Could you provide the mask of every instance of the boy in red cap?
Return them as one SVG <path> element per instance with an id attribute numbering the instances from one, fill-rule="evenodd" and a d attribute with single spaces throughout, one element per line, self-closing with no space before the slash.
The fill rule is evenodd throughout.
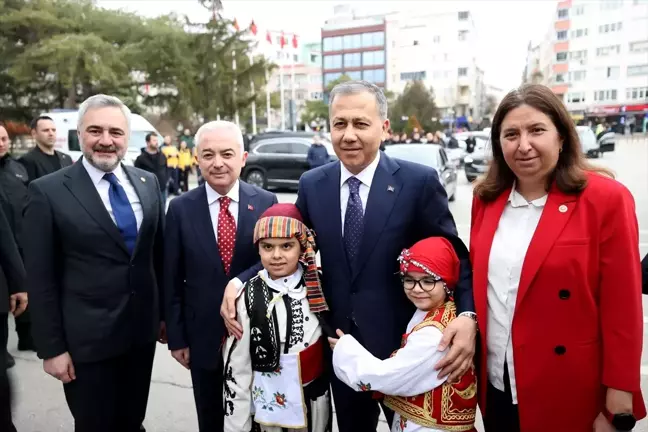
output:
<path id="1" fill-rule="evenodd" d="M 333 348 L 333 366 L 337 377 L 356 391 L 376 391 L 385 395 L 384 404 L 395 412 L 391 432 L 474 431 L 477 400 L 476 393 L 477 385 L 474 367 L 470 368 L 457 383 L 447 382 L 447 378 L 439 378 L 435 366 L 448 350 L 438 351 L 443 331 L 449 322 L 456 317 L 456 308 L 453 299 L 453 290 L 459 278 L 459 260 L 450 242 L 442 237 L 431 237 L 418 242 L 409 249 L 405 249 L 398 258 L 404 291 L 409 299 L 417 308 L 402 339 L 401 348 L 393 353 L 389 359 L 379 361 L 350 335 L 345 335 L 338 330 L 339 339 L 328 339 Z"/>
<path id="2" fill-rule="evenodd" d="M 280 432 L 287 430 L 295 432 L 330 432 L 332 413 L 328 379 L 324 365 L 324 345 L 321 320 L 328 308 L 322 293 L 315 255 L 314 233 L 306 227 L 296 206 L 292 204 L 275 204 L 263 213 L 255 227 L 254 236 L 264 269 L 246 283 L 237 300 L 237 317 L 243 329 L 243 336 L 239 341 L 232 335 L 227 340 L 223 352 L 225 364 L 224 379 L 225 432 L 245 432 L 249 431 Z"/>

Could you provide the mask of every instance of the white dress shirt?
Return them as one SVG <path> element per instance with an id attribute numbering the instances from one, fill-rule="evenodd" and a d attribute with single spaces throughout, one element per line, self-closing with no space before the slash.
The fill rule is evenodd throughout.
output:
<path id="1" fill-rule="evenodd" d="M 359 194 L 362 202 L 363 214 L 366 208 L 370 190 L 374 175 L 380 160 L 380 153 L 379 151 L 374 159 L 366 168 L 356 175 L 353 174 L 340 162 L 341 171 L 340 182 L 340 203 L 342 226 L 342 234 L 344 234 L 344 226 L 346 209 L 350 193 L 347 181 L 350 177 L 356 177 L 361 182 L 359 188 Z"/>
<path id="2" fill-rule="evenodd" d="M 529 245 L 537 227 L 547 200 L 547 195 L 529 202 L 515 190 L 515 185 L 500 219 L 493 240 L 489 260 L 487 302 L 488 300 L 487 337 L 487 348 L 488 380 L 497 389 L 504 392 L 504 365 L 507 364 L 512 394 L 513 403 L 517 405 L 517 394 L 515 380 L 513 350 L 511 342 L 511 329 L 516 303 L 522 268 Z"/>
<path id="3" fill-rule="evenodd" d="M 82 163 L 89 175 L 102 201 L 112 220 L 116 223 L 109 197 L 109 193 L 110 183 L 104 177 L 107 173 L 98 169 L 89 163 L 86 158 L 82 158 Z M 113 172 L 122 188 L 123 188 L 130 203 L 136 219 L 138 232 L 140 228 L 143 218 L 143 211 L 139 197 L 127 176 L 121 164 L 119 164 Z"/>
<path id="4" fill-rule="evenodd" d="M 218 242 L 218 218 L 221 207 L 219 199 L 224 196 L 226 196 L 230 198 L 229 210 L 233 217 L 236 225 L 238 224 L 239 198 L 239 182 L 238 180 L 226 195 L 222 195 L 215 191 L 209 184 L 205 182 L 206 193 L 213 230 L 216 241 Z"/>

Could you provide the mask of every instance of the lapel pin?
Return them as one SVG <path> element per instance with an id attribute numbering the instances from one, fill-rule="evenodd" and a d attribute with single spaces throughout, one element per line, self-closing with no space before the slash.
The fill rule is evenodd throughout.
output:
<path id="1" fill-rule="evenodd" d="M 387 190 L 390 192 L 394 192 L 395 190 L 393 186 L 389 185 L 388 184 Z"/>
<path id="2" fill-rule="evenodd" d="M 146 181 L 147 180 L 143 177 L 140 177 L 140 179 L 144 184 Z"/>
<path id="3" fill-rule="evenodd" d="M 249 203 L 247 207 L 249 211 L 253 211 L 254 209 L 254 207 L 250 204 Z"/>
<path id="4" fill-rule="evenodd" d="M 559 212 L 563 213 L 567 212 L 568 208 L 565 204 L 559 206 Z"/>

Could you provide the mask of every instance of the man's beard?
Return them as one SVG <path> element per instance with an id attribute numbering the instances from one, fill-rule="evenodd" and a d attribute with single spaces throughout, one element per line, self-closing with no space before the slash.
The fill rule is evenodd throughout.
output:
<path id="1" fill-rule="evenodd" d="M 83 151 L 84 156 L 92 166 L 104 172 L 112 172 L 120 164 L 123 159 L 125 155 L 125 151 L 120 155 L 117 150 L 111 154 L 115 157 L 108 158 L 104 158 L 94 157 L 94 151 L 97 151 L 97 146 L 90 151 Z"/>

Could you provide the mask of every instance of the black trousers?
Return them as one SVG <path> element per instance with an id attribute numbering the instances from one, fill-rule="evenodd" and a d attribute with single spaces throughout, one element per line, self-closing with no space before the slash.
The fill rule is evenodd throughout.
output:
<path id="1" fill-rule="evenodd" d="M 8 313 L 0 313 L 0 347 L 3 347 L 0 351 L 0 431 L 7 432 L 17 432 L 12 422 L 11 414 L 11 389 L 10 382 L 7 371 L 6 356 L 6 349 L 8 334 Z"/>
<path id="2" fill-rule="evenodd" d="M 222 365 L 214 370 L 191 367 L 191 374 L 195 401 L 200 432 L 222 432 L 224 421 L 223 396 L 223 370 Z"/>
<path id="3" fill-rule="evenodd" d="M 149 393 L 155 346 L 155 342 L 134 347 L 130 351 L 118 357 L 91 363 L 74 363 L 76 379 L 70 383 L 63 386 L 67 402 L 75 421 L 75 432 L 139 432 L 145 417 Z"/>
<path id="4" fill-rule="evenodd" d="M 336 415 L 339 432 L 376 432 L 378 425 L 381 407 L 383 411 L 390 427 L 393 421 L 394 413 L 377 400 L 373 398 L 373 392 L 357 392 L 342 382 L 332 372 L 331 377 L 331 386 L 335 403 Z M 357 327 L 353 326 L 351 333 L 361 344 L 363 342 Z"/>
<path id="5" fill-rule="evenodd" d="M 512 403 L 512 395 L 507 365 L 505 363 L 504 370 L 504 376 L 505 392 L 496 389 L 489 381 L 487 389 L 486 413 L 484 415 L 484 424 L 486 432 L 520 432 L 519 414 L 517 405 Z"/>

